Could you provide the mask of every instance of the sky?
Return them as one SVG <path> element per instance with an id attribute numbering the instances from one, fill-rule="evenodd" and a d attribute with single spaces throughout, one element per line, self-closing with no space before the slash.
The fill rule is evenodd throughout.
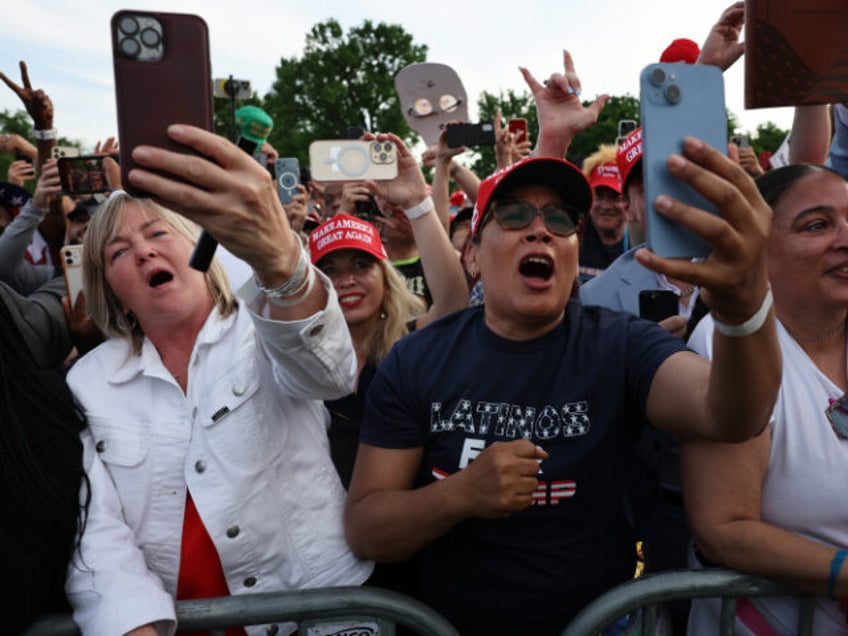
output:
<path id="1" fill-rule="evenodd" d="M 208 23 L 213 77 L 247 79 L 261 96 L 270 90 L 280 58 L 301 57 L 307 32 L 315 25 L 334 17 L 345 31 L 368 20 L 401 25 L 415 43 L 429 46 L 427 61 L 446 64 L 454 68 L 461 79 L 470 102 L 469 117 L 475 120 L 477 100 L 481 92 L 526 91 L 526 85 L 517 68 L 524 65 L 540 80 L 562 70 L 562 49 L 571 51 L 586 99 L 602 93 L 638 96 L 638 75 L 645 65 L 658 61 L 662 51 L 674 38 L 689 38 L 700 44 L 731 0 L 643 0 L 637 3 L 630 0 L 521 0 L 512 4 L 478 0 L 410 2 L 405 0 L 305 1 L 238 0 L 234 2 L 182 0 L 177 4 L 136 0 L 129 2 L 98 0 L 70 4 L 65 0 L 26 0 L 3 12 L 3 44 L 0 48 L 0 70 L 20 84 L 19 59 L 27 62 L 33 88 L 43 88 L 55 103 L 55 124 L 62 136 L 82 142 L 83 151 L 91 151 L 97 141 L 117 133 L 108 20 L 115 11 L 125 8 L 200 14 Z M 753 132 L 759 124 L 770 121 L 787 130 L 791 126 L 792 108 L 744 110 L 744 57 L 725 73 L 726 104 L 744 132 Z M 14 92 L 0 83 L 0 110 L 16 111 L 23 107 Z"/>

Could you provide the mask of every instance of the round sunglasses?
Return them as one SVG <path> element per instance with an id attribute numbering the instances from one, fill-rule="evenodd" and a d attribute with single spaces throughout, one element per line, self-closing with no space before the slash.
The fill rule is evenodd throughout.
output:
<path id="1" fill-rule="evenodd" d="M 548 230 L 555 235 L 566 237 L 573 235 L 577 231 L 580 215 L 578 211 L 568 206 L 561 206 L 553 205 L 540 209 L 525 201 L 493 202 L 490 206 L 488 216 L 493 217 L 501 227 L 507 230 L 520 230 L 529 226 L 537 215 L 541 216 Z"/>

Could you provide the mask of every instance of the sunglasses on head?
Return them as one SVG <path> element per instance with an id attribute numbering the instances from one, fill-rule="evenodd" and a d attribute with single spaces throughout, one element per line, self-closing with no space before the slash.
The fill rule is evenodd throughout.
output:
<path id="1" fill-rule="evenodd" d="M 579 212 L 569 206 L 553 205 L 540 209 L 525 201 L 513 201 L 509 202 L 492 202 L 489 211 L 489 216 L 493 217 L 501 227 L 507 230 L 519 230 L 528 227 L 537 215 L 541 216 L 548 230 L 555 235 L 566 237 L 573 235 L 577 231 L 579 216 Z"/>
<path id="2" fill-rule="evenodd" d="M 838 437 L 842 439 L 848 439 L 848 394 L 844 394 L 841 398 L 835 399 L 829 398 L 829 405 L 825 411 L 826 416 Z"/>

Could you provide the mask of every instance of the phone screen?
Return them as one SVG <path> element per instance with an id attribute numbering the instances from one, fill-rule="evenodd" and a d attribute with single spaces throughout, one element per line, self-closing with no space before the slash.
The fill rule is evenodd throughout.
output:
<path id="1" fill-rule="evenodd" d="M 104 155 L 93 155 L 91 156 L 67 157 L 58 158 L 57 163 L 63 193 L 71 195 L 80 195 L 102 193 L 110 191 L 103 165 Z"/>

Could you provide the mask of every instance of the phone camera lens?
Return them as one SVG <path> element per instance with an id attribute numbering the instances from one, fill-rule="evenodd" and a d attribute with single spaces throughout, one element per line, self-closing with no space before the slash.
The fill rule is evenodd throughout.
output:
<path id="1" fill-rule="evenodd" d="M 137 33 L 139 29 L 139 24 L 135 17 L 129 16 L 124 16 L 119 22 L 118 27 L 121 32 L 127 35 L 133 35 Z"/>
<path id="2" fill-rule="evenodd" d="M 161 42 L 161 38 L 159 34 L 155 29 L 149 27 L 144 29 L 141 33 L 141 39 L 144 45 L 151 48 L 158 46 Z"/>
<path id="3" fill-rule="evenodd" d="M 678 103 L 681 98 L 681 92 L 680 87 L 676 84 L 670 84 L 664 88 L 664 92 L 666 99 L 671 103 Z"/>
<path id="4" fill-rule="evenodd" d="M 131 37 L 127 37 L 120 41 L 119 47 L 125 57 L 133 59 L 137 58 L 141 51 L 141 48 L 137 40 Z"/>
<path id="5" fill-rule="evenodd" d="M 650 80 L 654 85 L 659 86 L 665 81 L 666 77 L 665 71 L 662 68 L 656 67 L 651 71 Z"/>
<path id="6" fill-rule="evenodd" d="M 379 156 L 381 162 L 385 162 L 387 159 L 387 153 L 383 152 L 381 152 Z"/>

